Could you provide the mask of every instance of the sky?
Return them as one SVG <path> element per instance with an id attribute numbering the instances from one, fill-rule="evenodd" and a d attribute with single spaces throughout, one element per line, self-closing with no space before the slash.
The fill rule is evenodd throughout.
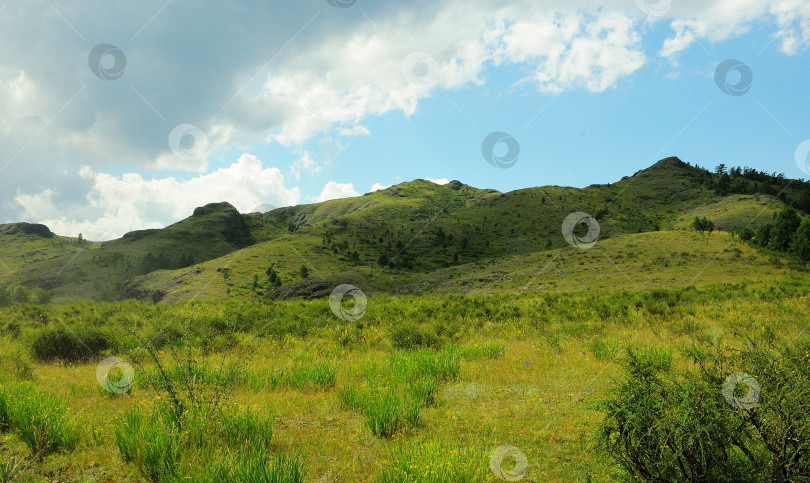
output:
<path id="1" fill-rule="evenodd" d="M 245 213 L 260 205 L 281 207 L 358 195 L 417 178 L 443 183 L 455 179 L 473 186 L 507 191 L 542 185 L 584 186 L 615 181 L 670 155 L 711 169 L 718 164 L 749 167 L 794 178 L 810 179 L 810 2 L 799 0 L 617 0 L 590 1 L 492 0 L 312 0 L 245 2 L 170 0 L 132 2 L 0 1 L 0 223 L 23 221 L 47 224 L 56 234 L 106 241 L 133 230 L 165 226 L 191 215 L 195 207 L 226 200 Z"/>

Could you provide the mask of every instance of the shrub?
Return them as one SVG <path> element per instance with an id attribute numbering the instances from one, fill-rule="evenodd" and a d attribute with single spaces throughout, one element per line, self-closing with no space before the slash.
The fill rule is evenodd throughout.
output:
<path id="1" fill-rule="evenodd" d="M 0 433 L 4 433 L 11 429 L 10 422 L 10 417 L 8 405 L 9 403 L 9 392 L 4 388 L 0 388 Z"/>
<path id="2" fill-rule="evenodd" d="M 27 356 L 21 350 L 14 350 L 11 355 L 11 359 L 15 369 L 17 376 L 21 379 L 29 381 L 34 379 L 33 367 Z"/>
<path id="3" fill-rule="evenodd" d="M 155 327 L 155 328 L 144 342 L 153 348 L 160 349 L 170 346 L 175 347 L 179 346 L 183 338 L 184 334 L 183 330 L 175 324 L 167 324 L 169 325 Z"/>
<path id="4" fill-rule="evenodd" d="M 600 429 L 600 444 L 632 477 L 658 481 L 800 481 L 810 470 L 810 376 L 807 370 L 807 355 L 810 351 L 810 343 L 804 342 L 794 347 L 779 347 L 752 343 L 743 350 L 708 350 L 690 348 L 684 351 L 696 366 L 679 375 L 671 371 L 671 357 L 648 351 L 630 351 L 624 360 L 627 376 L 618 389 L 616 396 L 603 405 L 606 415 Z M 750 374 L 760 387 L 758 393 L 745 377 L 735 378 L 734 373 Z"/>
<path id="5" fill-rule="evenodd" d="M 33 340 L 32 347 L 34 355 L 41 362 L 51 362 L 55 360 L 60 360 L 66 363 L 72 363 L 84 361 L 94 358 L 103 352 L 112 349 L 114 345 L 113 338 L 108 332 L 94 328 L 78 328 L 71 330 L 62 327 L 42 330 Z"/>
<path id="6" fill-rule="evenodd" d="M 422 330 L 416 326 L 408 325 L 403 325 L 393 330 L 391 337 L 393 346 L 399 349 L 409 349 L 425 347 L 434 348 L 440 348 L 442 344 L 442 340 L 433 333 Z"/>

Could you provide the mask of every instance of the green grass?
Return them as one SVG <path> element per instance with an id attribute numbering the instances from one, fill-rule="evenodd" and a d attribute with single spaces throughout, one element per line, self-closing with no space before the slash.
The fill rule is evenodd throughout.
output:
<path id="1" fill-rule="evenodd" d="M 95 479 L 141 481 L 212 475 L 239 480 L 249 477 L 288 480 L 408 481 L 419 477 L 459 481 L 495 478 L 488 469 L 489 454 L 501 445 L 514 445 L 528 457 L 525 481 L 617 480 L 629 476 L 596 445 L 595 436 L 605 415 L 601 402 L 614 397 L 624 372 L 623 354 L 629 349 L 643 353 L 649 364 L 679 374 L 694 367 L 693 356 L 719 346 L 732 351 L 745 347 L 749 337 L 792 341 L 810 329 L 810 281 L 804 272 L 781 269 L 762 279 L 677 288 L 513 292 L 420 295 L 371 293 L 366 314 L 358 323 L 334 318 L 325 299 L 306 301 L 203 301 L 157 305 L 139 302 L 22 305 L 0 310 L 0 317 L 18 325 L 19 333 L 0 336 L 0 416 L 14 413 L 15 401 L 2 394 L 25 386 L 53 396 L 54 405 L 32 404 L 20 414 L 44 428 L 48 421 L 67 421 L 80 429 L 76 443 L 50 446 L 57 449 L 36 462 L 26 441 L 37 441 L 9 424 L 0 442 L 0 451 L 8 461 L 28 458 L 16 472 L 22 481 Z M 156 353 L 182 391 L 183 373 L 175 357 L 194 356 L 194 388 L 208 396 L 219 381 L 223 382 L 223 417 L 192 409 L 178 422 L 143 378 L 156 371 L 137 340 L 171 326 L 177 334 Z M 111 350 L 88 362 L 41 361 L 30 356 L 37 335 L 59 326 L 105 330 L 114 342 Z M 106 397 L 95 380 L 97 363 L 110 354 L 139 366 L 131 393 Z M 438 348 L 394 349 L 394 335 L 401 326 L 438 338 Z M 30 371 L 17 371 L 20 354 L 29 359 Z M 234 344 L 210 342 L 227 336 Z"/>
<path id="2" fill-rule="evenodd" d="M 350 376 L 350 382 L 341 388 L 340 393 L 341 401 L 347 408 L 360 411 L 366 416 L 368 426 L 375 435 L 388 438 L 409 428 L 415 428 L 418 424 L 423 407 L 435 406 L 440 383 L 456 378 L 460 369 L 459 354 L 455 351 L 447 351 L 435 352 L 425 349 L 413 352 L 391 352 L 385 362 L 371 357 L 362 360 L 359 369 Z"/>
<path id="3" fill-rule="evenodd" d="M 492 476 L 488 463 L 488 456 L 483 451 L 438 441 L 420 441 L 407 444 L 398 444 L 392 451 L 392 463 L 384 469 L 378 479 L 380 483 L 422 482 L 431 483 L 453 482 L 458 483 L 474 483 L 492 481 Z"/>
<path id="4" fill-rule="evenodd" d="M 62 401 L 50 394 L 37 391 L 31 384 L 24 384 L 0 392 L 0 429 L 12 430 L 15 434 L 28 448 L 33 457 L 40 460 L 52 453 L 59 451 L 72 451 L 76 446 L 80 436 L 78 427 Z"/>

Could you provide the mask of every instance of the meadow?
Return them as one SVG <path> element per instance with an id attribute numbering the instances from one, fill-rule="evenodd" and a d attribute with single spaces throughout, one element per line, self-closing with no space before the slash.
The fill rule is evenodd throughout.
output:
<path id="1" fill-rule="evenodd" d="M 157 305 L 144 302 L 77 302 L 55 305 L 18 304 L 0 311 L 2 342 L 0 346 L 0 481 L 518 481 L 607 481 L 638 478 L 678 481 L 691 469 L 707 463 L 733 480 L 726 465 L 734 464 L 760 481 L 777 481 L 780 454 L 769 452 L 769 434 L 788 431 L 795 442 L 787 479 L 798 481 L 808 470 L 808 394 L 807 349 L 808 279 L 803 272 L 792 272 L 780 280 L 731 282 L 669 289 L 468 295 L 409 295 L 371 294 L 361 317 L 338 317 L 325 300 L 183 302 Z M 760 382 L 754 409 L 734 407 L 752 393 L 728 396 L 726 376 L 737 372 L 749 374 Z M 736 435 L 720 455 L 710 452 L 713 435 Z M 630 454 L 622 445 L 646 447 L 652 454 Z M 772 420 L 776 426 L 759 427 L 759 417 Z M 703 413 L 687 413 L 693 402 Z M 623 460 L 634 455 L 641 465 Z"/>

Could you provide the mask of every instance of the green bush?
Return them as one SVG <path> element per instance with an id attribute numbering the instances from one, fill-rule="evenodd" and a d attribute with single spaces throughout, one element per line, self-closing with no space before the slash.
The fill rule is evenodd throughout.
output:
<path id="1" fill-rule="evenodd" d="M 4 388 L 0 388 L 0 433 L 5 433 L 11 429 L 10 422 L 10 415 L 8 406 L 9 402 L 9 394 L 8 390 Z"/>
<path id="2" fill-rule="evenodd" d="M 692 349 L 684 351 L 691 360 L 693 367 L 680 374 L 671 371 L 671 356 L 655 351 L 630 351 L 622 361 L 626 368 L 627 376 L 614 397 L 604 404 L 605 417 L 599 432 L 600 445 L 632 478 L 659 481 L 796 481 L 805 479 L 810 471 L 810 373 L 807 369 L 810 346 L 808 342 L 786 347 L 751 342 L 744 350 Z"/>
<path id="3" fill-rule="evenodd" d="M 410 349 L 427 347 L 430 348 L 439 348 L 442 344 L 442 340 L 433 333 L 421 329 L 412 325 L 402 325 L 393 330 L 391 337 L 392 343 L 395 348 L 402 349 Z"/>
<path id="4" fill-rule="evenodd" d="M 59 327 L 40 331 L 35 337 L 32 344 L 33 353 L 37 360 L 44 362 L 51 362 L 57 360 L 67 363 L 72 363 L 85 361 L 98 357 L 102 352 L 115 348 L 114 339 L 109 332 L 91 327 L 70 329 Z"/>
<path id="5" fill-rule="evenodd" d="M 184 331 L 175 324 L 162 325 L 158 322 L 159 325 L 149 334 L 145 341 L 149 346 L 156 349 L 160 349 L 171 346 L 171 347 L 175 347 L 179 346 L 184 336 Z"/>

